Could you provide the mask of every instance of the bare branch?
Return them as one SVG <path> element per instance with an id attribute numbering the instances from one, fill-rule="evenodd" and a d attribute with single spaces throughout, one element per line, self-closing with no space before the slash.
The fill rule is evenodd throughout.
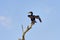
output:
<path id="1" fill-rule="evenodd" d="M 36 23 L 32 23 L 28 26 L 27 27 L 25 31 L 23 31 L 22 36 L 22 40 L 25 40 L 25 34 L 31 29 L 33 24 L 34 24 Z"/>
<path id="2" fill-rule="evenodd" d="M 24 29 L 22 24 L 22 34 L 24 30 Z"/>

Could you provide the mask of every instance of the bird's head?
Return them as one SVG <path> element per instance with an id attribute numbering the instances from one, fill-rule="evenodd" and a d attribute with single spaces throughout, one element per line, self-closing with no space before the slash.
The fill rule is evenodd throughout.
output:
<path id="1" fill-rule="evenodd" d="M 29 12 L 28 13 L 28 14 L 33 15 L 33 12 L 31 11 Z"/>

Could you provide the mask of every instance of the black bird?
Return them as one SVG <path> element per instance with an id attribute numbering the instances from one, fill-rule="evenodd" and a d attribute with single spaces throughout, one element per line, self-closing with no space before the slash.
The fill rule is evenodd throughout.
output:
<path id="1" fill-rule="evenodd" d="M 32 11 L 28 13 L 31 14 L 27 16 L 31 19 L 31 23 L 34 23 L 32 24 L 36 23 L 35 19 L 39 19 L 40 22 L 42 22 L 41 17 L 40 19 L 39 15 L 33 15 L 33 12 Z"/>

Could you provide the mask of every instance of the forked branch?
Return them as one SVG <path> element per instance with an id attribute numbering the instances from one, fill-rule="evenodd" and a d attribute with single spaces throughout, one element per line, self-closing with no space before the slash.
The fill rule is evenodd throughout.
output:
<path id="1" fill-rule="evenodd" d="M 31 29 L 34 24 L 35 23 L 32 23 L 28 26 L 27 27 L 23 32 L 22 35 L 22 40 L 25 40 L 25 34 Z"/>

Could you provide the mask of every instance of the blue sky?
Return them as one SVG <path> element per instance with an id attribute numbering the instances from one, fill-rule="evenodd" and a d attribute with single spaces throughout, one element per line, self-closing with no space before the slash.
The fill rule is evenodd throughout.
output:
<path id="1" fill-rule="evenodd" d="M 19 37 L 20 39 L 22 34 L 21 25 L 25 26 L 24 27 L 25 29 L 27 25 L 28 26 L 30 24 L 30 20 L 27 16 L 29 11 L 34 11 L 32 12 L 36 15 L 39 15 L 41 18 L 43 22 L 41 24 L 38 19 L 37 22 L 33 27 L 26 35 L 25 38 L 26 36 L 26 40 L 60 40 L 60 0 L 0 0 L 0 40 L 18 40 Z"/>

